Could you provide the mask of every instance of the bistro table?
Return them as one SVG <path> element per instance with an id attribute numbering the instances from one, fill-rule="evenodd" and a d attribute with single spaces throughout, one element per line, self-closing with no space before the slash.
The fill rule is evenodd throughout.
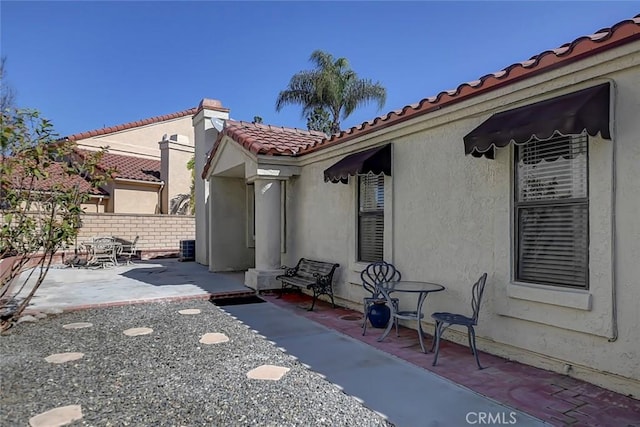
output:
<path id="1" fill-rule="evenodd" d="M 383 334 L 378 340 L 379 342 L 385 339 L 390 332 L 395 319 L 408 320 L 416 320 L 418 325 L 418 334 L 421 347 L 423 352 L 427 353 L 423 340 L 423 333 L 421 320 L 424 316 L 422 310 L 424 302 L 429 293 L 442 291 L 446 288 L 440 284 L 418 281 L 395 281 L 378 284 L 377 287 L 380 293 L 385 299 L 391 311 L 391 318 Z M 392 302 L 391 293 L 409 293 L 417 295 L 417 306 L 415 311 L 396 311 Z"/>
<path id="2" fill-rule="evenodd" d="M 115 241 L 115 239 L 108 237 L 99 237 L 89 241 L 82 242 L 82 246 L 86 252 L 87 259 L 85 264 L 88 266 L 96 265 L 104 268 L 108 265 L 114 266 L 118 266 L 117 258 L 119 253 L 122 251 L 122 246 L 120 242 Z"/>

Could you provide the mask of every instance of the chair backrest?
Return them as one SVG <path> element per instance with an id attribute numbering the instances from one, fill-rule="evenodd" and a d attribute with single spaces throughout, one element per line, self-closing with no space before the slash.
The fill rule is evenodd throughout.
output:
<path id="1" fill-rule="evenodd" d="M 487 277 L 487 273 L 484 273 L 477 282 L 473 285 L 472 290 L 472 304 L 473 316 L 474 324 L 477 324 L 478 317 L 483 294 L 486 282 Z"/>
<path id="2" fill-rule="evenodd" d="M 132 251 L 136 249 L 139 238 L 139 236 L 136 236 L 132 242 L 130 246 L 130 248 Z"/>
<path id="3" fill-rule="evenodd" d="M 378 261 L 368 265 L 360 274 L 363 287 L 366 290 L 370 293 L 372 297 L 377 297 L 376 290 L 376 285 L 381 283 L 401 280 L 401 273 L 394 265 L 383 261 Z"/>

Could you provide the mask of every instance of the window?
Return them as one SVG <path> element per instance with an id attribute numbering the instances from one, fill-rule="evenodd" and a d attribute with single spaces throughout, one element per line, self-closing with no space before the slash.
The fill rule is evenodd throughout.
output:
<path id="1" fill-rule="evenodd" d="M 524 282 L 587 289 L 588 285 L 589 208 L 588 187 L 588 136 L 584 134 L 558 137 L 544 141 L 532 141 L 516 147 L 515 166 L 515 255 L 515 280 Z"/>
<path id="2" fill-rule="evenodd" d="M 358 261 L 365 262 L 371 262 L 383 260 L 384 235 L 384 174 L 375 175 L 368 174 L 358 176 Z"/>

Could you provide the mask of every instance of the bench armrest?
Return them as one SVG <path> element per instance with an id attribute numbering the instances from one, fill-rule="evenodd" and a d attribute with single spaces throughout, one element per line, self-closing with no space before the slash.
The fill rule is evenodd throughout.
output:
<path id="1" fill-rule="evenodd" d="M 321 275 L 320 273 L 313 273 L 313 277 L 316 279 L 316 283 L 323 286 L 331 286 L 332 276 L 333 276 L 333 272 L 330 273 L 325 275 Z"/>
<path id="2" fill-rule="evenodd" d="M 281 269 L 285 270 L 284 271 L 284 276 L 291 277 L 295 276 L 298 270 L 298 268 L 297 266 L 292 268 L 282 264 Z"/>

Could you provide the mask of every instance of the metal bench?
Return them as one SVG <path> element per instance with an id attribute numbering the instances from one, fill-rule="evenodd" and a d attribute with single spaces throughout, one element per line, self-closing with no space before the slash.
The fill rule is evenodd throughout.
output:
<path id="1" fill-rule="evenodd" d="M 319 295 L 326 295 L 330 296 L 333 307 L 335 308 L 332 286 L 333 275 L 335 270 L 340 264 L 301 258 L 295 267 L 292 268 L 285 266 L 280 267 L 285 270 L 283 275 L 276 276 L 276 279 L 281 281 L 282 285 L 280 296 L 278 298 L 282 297 L 285 286 L 310 289 L 313 291 L 313 297 L 312 304 L 308 311 L 312 311 Z"/>

